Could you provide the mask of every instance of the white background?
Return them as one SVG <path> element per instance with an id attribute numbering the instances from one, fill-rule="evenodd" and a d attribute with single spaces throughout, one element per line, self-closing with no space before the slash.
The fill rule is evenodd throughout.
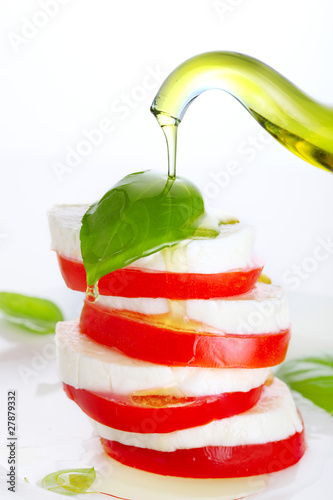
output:
<path id="1" fill-rule="evenodd" d="M 0 0 L 0 166 L 0 289 L 58 298 L 70 318 L 82 298 L 64 288 L 50 244 L 46 212 L 53 203 L 93 202 L 107 191 L 118 179 L 131 172 L 153 168 L 166 172 L 167 161 L 164 137 L 149 109 L 161 82 L 177 65 L 193 55 L 212 50 L 231 50 L 254 56 L 273 67 L 314 98 L 333 105 L 333 2 L 329 0 L 220 0 L 154 0 Z M 222 92 L 215 91 L 204 94 L 191 105 L 179 130 L 178 174 L 192 178 L 206 193 L 214 175 L 224 171 L 228 162 L 237 160 L 241 173 L 230 180 L 209 202 L 257 227 L 257 251 L 266 261 L 266 272 L 291 292 L 291 309 L 296 319 L 290 352 L 293 356 L 331 347 L 332 315 L 329 296 L 322 300 L 320 295 L 333 296 L 333 256 L 329 254 L 292 290 L 283 278 L 296 265 L 304 269 L 315 251 L 319 239 L 333 239 L 333 175 L 307 164 L 273 141 L 256 152 L 253 160 L 241 153 L 243 144 L 260 136 L 261 128 L 236 100 Z M 26 388 L 16 372 L 19 362 L 31 369 L 36 357 L 53 338 L 37 337 L 4 325 L 1 331 L 3 380 L 19 389 L 20 446 L 50 448 L 48 459 L 40 458 L 40 465 L 25 469 L 21 458 L 21 474 L 28 475 L 31 481 L 53 470 L 78 465 L 49 461 L 80 456 L 82 436 L 77 425 L 74 409 L 60 391 L 53 358 L 39 367 Z M 308 430 L 314 448 L 319 443 L 319 461 L 309 454 L 302 464 L 308 468 L 301 478 L 302 489 L 309 483 L 309 488 L 287 498 L 313 498 L 318 492 L 323 500 L 331 499 L 331 467 L 320 447 L 331 441 L 318 439 L 318 420 L 312 417 Z M 104 134 L 102 142 L 60 179 L 55 172 L 56 163 L 64 163 L 69 150 L 77 148 L 87 132 L 97 128 L 104 119 L 112 120 L 114 128 L 111 134 Z M 52 14 L 45 15 L 45 4 L 56 5 Z M 39 403 L 37 390 L 51 392 Z M 54 406 L 53 390 L 59 390 L 59 406 Z M 324 472 L 316 484 L 315 476 L 319 467 Z M 59 438 L 60 429 L 67 434 L 68 440 Z M 55 456 L 53 444 L 59 445 L 59 453 Z"/>
<path id="2" fill-rule="evenodd" d="M 166 171 L 167 161 L 164 137 L 149 108 L 162 80 L 179 64 L 195 54 L 213 50 L 231 50 L 251 55 L 267 63 L 316 99 L 329 104 L 333 104 L 333 3 L 329 0 L 303 1 L 226 0 L 219 2 L 203 0 L 136 1 L 78 0 L 2 0 L 0 20 L 1 45 L 0 113 L 1 169 L 0 198 L 0 288 L 44 295 L 54 288 L 62 286 L 54 255 L 50 252 L 46 210 L 54 203 L 93 202 L 122 177 L 131 172 L 152 168 Z M 266 272 L 277 282 L 293 289 L 283 277 L 294 265 L 305 266 L 305 276 L 294 289 L 298 292 L 332 295 L 333 256 L 329 254 L 323 263 L 307 264 L 321 237 L 325 240 L 333 236 L 333 176 L 304 162 L 273 141 L 257 150 L 252 161 L 240 148 L 253 137 L 258 138 L 262 129 L 235 99 L 220 91 L 210 91 L 198 98 L 189 109 L 179 131 L 178 152 L 178 174 L 192 178 L 206 193 L 213 174 L 223 171 L 231 160 L 238 161 L 240 172 L 208 202 L 234 214 L 257 227 L 257 252 L 266 260 Z M 59 177 L 55 172 L 56 161 L 63 164 L 70 148 L 76 149 L 85 138 L 84 131 L 94 130 L 104 118 L 113 121 L 113 130 L 73 168 Z M 45 14 L 45 5 L 55 4 L 52 14 Z"/>

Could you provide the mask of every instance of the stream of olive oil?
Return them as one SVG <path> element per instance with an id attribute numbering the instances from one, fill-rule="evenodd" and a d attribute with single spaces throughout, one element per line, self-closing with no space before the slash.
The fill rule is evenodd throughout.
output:
<path id="1" fill-rule="evenodd" d="M 168 177 L 172 179 L 176 178 L 176 167 L 177 145 L 177 135 L 178 125 L 181 121 L 161 112 L 156 114 L 156 118 L 164 133 L 165 139 L 166 137 L 168 160 Z"/>
<path id="2" fill-rule="evenodd" d="M 311 164 L 333 172 L 333 108 L 321 104 L 315 101 L 270 67 L 255 59 L 241 54 L 229 52 L 211 52 L 196 56 L 184 62 L 170 74 L 162 85 L 152 104 L 151 111 L 156 117 L 164 132 L 167 141 L 169 162 L 168 167 L 169 176 L 176 176 L 176 162 L 177 128 L 191 102 L 204 91 L 211 89 L 221 89 L 233 95 L 250 113 L 264 129 L 289 150 Z"/>

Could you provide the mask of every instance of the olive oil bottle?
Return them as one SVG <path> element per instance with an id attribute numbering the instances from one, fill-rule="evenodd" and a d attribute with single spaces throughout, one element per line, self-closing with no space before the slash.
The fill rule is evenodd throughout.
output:
<path id="1" fill-rule="evenodd" d="M 272 136 L 292 152 L 313 165 L 333 172 L 333 108 L 316 102 L 271 68 L 258 60 L 241 54 L 229 52 L 210 52 L 193 57 L 176 68 L 165 80 L 154 99 L 151 109 L 165 133 L 168 147 L 169 167 L 169 177 L 176 177 L 176 160 L 177 128 L 191 102 L 204 91 L 211 89 L 221 89 L 233 95 Z"/>

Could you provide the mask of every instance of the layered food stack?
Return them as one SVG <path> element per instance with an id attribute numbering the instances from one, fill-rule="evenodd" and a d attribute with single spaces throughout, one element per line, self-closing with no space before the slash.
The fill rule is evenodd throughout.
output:
<path id="1" fill-rule="evenodd" d="M 277 471 L 295 464 L 303 455 L 305 448 L 303 424 L 287 386 L 272 375 L 271 368 L 284 361 L 290 337 L 288 309 L 285 295 L 278 286 L 258 282 L 263 266 L 253 255 L 254 233 L 252 228 L 239 223 L 225 223 L 223 213 L 210 216 L 209 224 L 220 232 L 216 238 L 208 238 L 199 232 L 194 238 L 156 252 L 102 278 L 99 283 L 99 298 L 95 301 L 85 300 L 80 320 L 58 323 L 57 330 L 58 370 L 66 393 L 89 417 L 108 455 L 129 466 L 164 475 L 205 478 L 250 476 Z M 67 285 L 74 290 L 86 291 L 86 277 L 81 255 L 79 235 L 82 217 L 89 206 L 55 206 L 49 213 L 52 247 L 57 253 L 61 272 Z"/>

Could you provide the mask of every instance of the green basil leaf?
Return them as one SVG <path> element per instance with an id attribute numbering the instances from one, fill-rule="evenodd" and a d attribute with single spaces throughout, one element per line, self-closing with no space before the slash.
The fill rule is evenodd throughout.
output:
<path id="1" fill-rule="evenodd" d="M 279 369 L 276 374 L 281 379 L 292 389 L 298 392 L 311 401 L 333 415 L 333 355 L 325 354 L 319 357 L 309 357 L 287 361 Z"/>
<path id="2" fill-rule="evenodd" d="M 87 284 L 93 286 L 102 276 L 127 265 L 141 257 L 149 255 L 167 246 L 173 245 L 192 236 L 199 224 L 204 214 L 204 205 L 202 197 L 198 189 L 189 181 L 179 177 L 172 179 L 159 173 L 151 171 L 129 174 L 119 182 L 98 201 L 90 207 L 83 217 L 80 235 L 82 256 L 87 275 Z"/>
<path id="3" fill-rule="evenodd" d="M 48 300 L 35 297 L 26 296 L 18 293 L 0 292 L 0 312 L 2 312 L 5 319 L 18 324 L 24 328 L 37 333 L 49 333 L 54 332 L 56 323 L 63 320 L 63 315 L 59 308 L 52 302 Z"/>
<path id="4" fill-rule="evenodd" d="M 94 468 L 84 468 L 75 470 L 77 469 L 62 470 L 49 474 L 42 479 L 41 486 L 45 489 L 68 496 L 84 493 L 92 484 L 96 478 L 96 474 Z"/>

